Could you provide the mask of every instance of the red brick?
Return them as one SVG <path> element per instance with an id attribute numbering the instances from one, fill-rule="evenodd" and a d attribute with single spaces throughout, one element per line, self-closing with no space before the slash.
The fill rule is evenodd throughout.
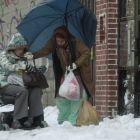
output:
<path id="1" fill-rule="evenodd" d="M 116 39 L 117 38 L 117 34 L 108 34 L 108 38 L 112 38 Z"/>
<path id="2" fill-rule="evenodd" d="M 117 3 L 109 3 L 108 6 L 109 7 L 117 8 L 118 4 L 117 6 Z"/>
<path id="3" fill-rule="evenodd" d="M 117 61 L 118 57 L 117 52 L 117 47 L 118 27 L 117 23 L 118 17 L 117 0 L 100 0 L 96 1 L 96 13 L 98 21 L 98 23 L 101 21 L 99 19 L 101 15 L 106 14 L 106 22 L 105 24 L 107 25 L 105 31 L 105 36 L 102 36 L 103 33 L 102 33 L 100 24 L 99 23 L 98 25 L 96 45 L 96 93 L 96 99 L 97 111 L 98 109 L 100 115 L 104 117 L 105 116 L 111 116 L 112 110 L 113 109 L 117 110 L 116 106 L 117 104 L 117 97 L 118 83 L 117 68 L 118 70 Z"/>
<path id="4" fill-rule="evenodd" d="M 117 24 L 117 19 L 111 18 L 107 20 L 109 21 L 107 22 Z M 110 28 L 111 28 L 111 27 L 110 26 Z"/>
<path id="5" fill-rule="evenodd" d="M 117 86 L 110 86 L 109 85 L 108 90 L 112 90 L 117 91 L 118 87 L 117 89 Z M 113 94 L 114 94 L 114 93 L 113 92 Z"/>
<path id="6" fill-rule="evenodd" d="M 111 9 L 108 9 L 108 11 L 113 13 L 117 13 L 117 8 L 113 9 L 115 8 Z"/>
<path id="7" fill-rule="evenodd" d="M 114 45 L 110 44 L 108 46 L 109 49 L 114 49 L 115 48 L 116 49 L 117 47 L 117 45 L 115 43 Z M 115 51 L 110 50 L 108 51 L 112 51 L 114 53 L 116 53 L 116 50 Z M 109 53 L 110 53 L 110 52 L 109 52 Z"/>
<path id="8" fill-rule="evenodd" d="M 117 40 L 116 42 L 116 39 L 110 39 L 109 38 L 108 43 L 116 44 Z"/>
<path id="9" fill-rule="evenodd" d="M 108 54 L 108 59 L 117 59 L 117 57 L 119 56 L 110 54 L 109 56 Z"/>
<path id="10" fill-rule="evenodd" d="M 116 64 L 116 60 L 108 60 L 108 64 Z"/>
<path id="11" fill-rule="evenodd" d="M 108 33 L 116 33 L 117 31 L 117 29 L 113 28 L 115 29 L 108 29 Z"/>
<path id="12" fill-rule="evenodd" d="M 116 0 L 107 0 L 112 3 L 116 3 L 118 1 Z"/>
<path id="13" fill-rule="evenodd" d="M 112 24 L 113 23 L 109 23 L 108 26 L 110 28 L 117 28 L 118 25 L 116 23 Z"/>
<path id="14" fill-rule="evenodd" d="M 107 100 L 116 101 L 117 99 L 117 97 L 113 96 L 115 97 L 109 97 L 101 96 L 97 96 L 96 99 L 99 100 L 105 100 L 103 101 Z"/>
<path id="15" fill-rule="evenodd" d="M 118 14 L 114 13 L 110 13 L 108 14 L 109 18 L 117 18 L 118 16 Z"/>

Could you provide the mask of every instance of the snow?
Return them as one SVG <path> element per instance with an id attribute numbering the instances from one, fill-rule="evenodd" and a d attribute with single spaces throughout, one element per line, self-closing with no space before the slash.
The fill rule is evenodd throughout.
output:
<path id="1" fill-rule="evenodd" d="M 140 140 L 140 119 L 134 119 L 133 114 L 130 114 L 122 116 L 117 116 L 113 119 L 105 118 L 97 126 L 93 125 L 87 126 L 78 127 L 72 126 L 69 122 L 65 122 L 61 125 L 60 126 L 57 122 L 58 111 L 56 107 L 51 107 L 51 106 L 44 109 L 45 115 L 45 119 L 49 125 L 49 127 L 45 128 L 26 131 L 24 130 L 16 130 L 4 131 L 0 131 L 0 140 L 49 140 L 98 140 Z M 11 111 L 13 108 L 12 106 L 8 106 L 5 108 L 7 111 L 7 107 Z M 1 108 L 0 107 L 0 111 L 3 111 L 5 107 Z"/>
<path id="2" fill-rule="evenodd" d="M 7 105 L 0 107 L 0 112 L 8 112 L 13 111 L 14 107 L 15 106 L 8 104 L 10 105 Z"/>

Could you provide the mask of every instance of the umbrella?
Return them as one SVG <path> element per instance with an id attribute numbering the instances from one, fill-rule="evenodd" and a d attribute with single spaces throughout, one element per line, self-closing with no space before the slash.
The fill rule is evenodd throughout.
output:
<path id="1" fill-rule="evenodd" d="M 44 0 L 34 8 L 25 16 L 21 22 L 17 27 L 18 31 L 23 35 L 27 42 L 30 47 L 29 49 L 31 52 L 35 52 L 40 50 L 47 42 L 51 37 L 55 29 L 63 25 L 67 27 L 71 34 L 77 38 L 78 38 L 89 47 L 93 47 L 91 46 L 95 43 L 96 29 L 97 22 L 96 20 L 96 16 L 90 11 L 81 4 L 79 0 Z"/>

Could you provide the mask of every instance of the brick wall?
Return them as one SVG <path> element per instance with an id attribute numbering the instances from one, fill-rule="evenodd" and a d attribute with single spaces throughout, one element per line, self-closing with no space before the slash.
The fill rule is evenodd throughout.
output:
<path id="1" fill-rule="evenodd" d="M 118 87 L 117 82 L 118 77 L 117 70 L 117 17 L 118 17 L 117 13 L 117 9 L 118 5 L 117 4 L 117 0 L 96 0 L 96 12 L 98 23 L 97 35 L 96 42 L 96 104 L 97 110 L 101 116 L 102 117 L 108 116 L 112 116 L 112 111 L 117 109 L 117 91 Z"/>

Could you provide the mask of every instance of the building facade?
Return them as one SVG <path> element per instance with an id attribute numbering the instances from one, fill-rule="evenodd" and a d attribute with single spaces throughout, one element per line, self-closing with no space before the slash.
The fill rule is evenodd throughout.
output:
<path id="1" fill-rule="evenodd" d="M 135 94 L 135 90 L 139 85 L 140 81 L 136 81 L 135 78 L 137 75 L 136 71 L 140 62 L 140 56 L 139 58 L 140 50 L 139 48 L 140 44 L 140 4 L 139 0 L 81 0 L 81 2 L 96 14 L 97 19 L 98 23 L 97 28 L 96 43 L 94 47 L 93 51 L 95 55 L 93 63 L 94 63 L 94 67 L 93 71 L 94 73 L 95 97 L 93 101 L 96 108 L 99 113 L 101 117 L 113 116 L 117 113 L 120 114 L 124 114 L 125 110 L 125 105 L 124 96 L 128 93 Z M 12 34 L 16 32 L 15 28 L 18 23 L 22 18 L 28 10 L 39 2 L 39 0 L 0 0 L 0 49 L 4 48 L 10 38 Z M 44 102 L 47 102 L 46 105 L 55 105 L 54 96 L 54 84 L 52 71 L 52 67 L 49 69 L 50 89 L 46 92 L 51 93 L 44 97 Z"/>
<path id="2" fill-rule="evenodd" d="M 140 4 L 139 0 L 82 0 L 80 1 L 89 8 L 93 10 L 97 17 L 98 24 L 97 31 L 95 53 L 95 57 L 96 61 L 95 65 L 95 103 L 97 110 L 102 117 L 109 116 L 113 116 L 117 113 L 118 114 L 125 114 L 126 112 L 124 96 L 129 94 L 131 98 L 136 93 L 136 89 L 138 89 L 140 81 L 135 79 L 138 77 L 138 67 L 140 63 L 140 56 L 139 58 L 140 51 L 139 47 L 140 37 L 140 27 L 139 29 L 140 23 Z"/>
<path id="3" fill-rule="evenodd" d="M 98 23 L 97 33 L 96 44 L 96 93 L 95 91 L 96 98 L 96 102 L 97 110 L 99 111 L 100 115 L 104 117 L 107 116 L 112 116 L 113 114 L 117 109 L 117 101 L 118 81 L 118 65 L 117 67 L 118 61 L 118 44 L 117 40 L 118 32 L 117 26 L 118 10 L 118 5 L 117 0 L 97 0 L 96 3 L 96 12 Z"/>

